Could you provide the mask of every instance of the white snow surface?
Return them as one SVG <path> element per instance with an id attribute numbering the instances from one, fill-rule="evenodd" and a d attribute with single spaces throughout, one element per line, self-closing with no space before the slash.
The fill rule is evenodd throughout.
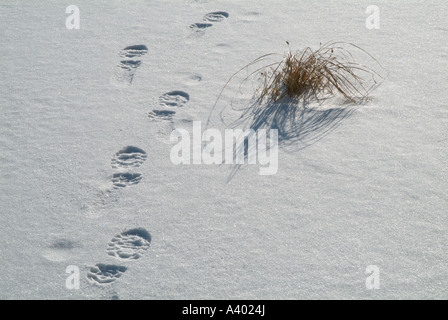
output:
<path id="1" fill-rule="evenodd" d="M 84 1 L 17 1 L 0 3 L 0 50 L 1 58 L 0 99 L 0 299 L 448 299 L 448 273 L 448 178 L 447 173 L 448 125 L 448 30 L 446 1 L 374 1 L 380 10 L 380 30 L 365 28 L 366 11 L 372 1 Z M 389 74 L 365 106 L 346 106 L 354 111 L 325 136 L 293 151 L 280 148 L 278 174 L 267 176 L 258 175 L 258 166 L 246 165 L 227 183 L 231 165 L 173 165 L 170 159 L 170 133 L 176 127 L 191 128 L 192 121 L 206 122 L 211 112 L 214 126 L 222 130 L 225 126 L 211 110 L 225 83 L 235 71 L 265 53 L 287 52 L 286 40 L 294 51 L 309 46 L 313 48 L 332 40 L 354 43 L 372 54 Z M 117 152 L 128 146 L 136 147 L 139 164 L 113 167 Z M 80 30 L 67 30 L 65 9 L 72 4 L 80 9 Z M 67 265 L 80 267 L 80 289 L 66 289 Z M 380 289 L 366 289 L 366 268 L 372 264 L 379 268 Z M 175 90 L 189 95 L 176 97 L 184 106 L 163 105 L 159 97 Z M 147 52 L 137 57 L 123 57 L 123 48 L 145 44 Z M 237 93 L 230 85 L 217 104 L 218 109 L 226 106 Z M 203 22 L 204 14 L 221 11 L 229 14 L 220 21 Z M 155 121 L 147 115 L 154 110 L 173 110 Z M 96 264 L 106 264 L 112 272 L 94 276 Z M 195 23 L 211 23 L 209 27 L 196 30 L 189 26 Z M 120 61 L 141 61 L 127 70 Z M 120 254 L 121 246 L 130 246 L 131 256 Z M 121 172 L 135 174 L 130 182 Z M 133 251 L 136 241 L 143 246 Z M 120 178 L 126 184 L 114 185 Z"/>

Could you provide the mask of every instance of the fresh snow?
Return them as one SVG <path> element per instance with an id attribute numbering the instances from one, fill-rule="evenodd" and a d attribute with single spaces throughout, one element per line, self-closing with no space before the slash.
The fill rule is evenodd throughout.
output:
<path id="1" fill-rule="evenodd" d="M 0 3 L 0 51 L 1 55 L 0 102 L 0 299 L 448 299 L 448 178 L 447 173 L 448 125 L 448 44 L 447 1 L 436 1 L 216 1 L 25 1 L 19 0 Z M 248 86 L 238 93 L 238 79 L 229 85 L 213 108 L 225 84 L 236 71 L 259 56 L 272 52 L 286 53 L 288 40 L 293 51 L 333 40 L 354 43 L 372 54 L 389 74 L 367 104 L 359 106 L 334 105 L 351 111 L 334 129 L 321 136 L 322 128 L 313 128 L 291 148 L 279 148 L 277 174 L 262 176 L 257 165 L 243 165 L 227 184 L 232 165 L 174 165 L 170 159 L 170 134 L 176 127 L 191 130 L 193 121 L 200 121 L 222 131 L 227 127 L 217 114 L 235 99 L 238 105 L 249 104 L 254 89 Z M 380 29 L 366 29 L 366 8 L 373 3 L 380 9 Z M 67 7 L 75 4 L 80 10 L 80 29 L 66 29 Z M 379 290 L 369 290 L 366 286 L 367 266 L 378 266 Z M 80 270 L 80 289 L 68 289 L 65 282 L 75 268 Z M 223 115 L 233 120 L 239 112 L 229 111 Z"/>

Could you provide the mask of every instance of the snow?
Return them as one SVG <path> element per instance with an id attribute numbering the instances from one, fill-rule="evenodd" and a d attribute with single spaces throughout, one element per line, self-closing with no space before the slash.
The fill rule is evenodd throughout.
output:
<path id="1" fill-rule="evenodd" d="M 448 241 L 447 112 L 447 2 L 437 0 L 426 6 L 420 1 L 375 1 L 380 10 L 380 29 L 368 30 L 365 25 L 367 1 L 138 1 L 81 1 L 14 1 L 0 4 L 0 52 L 2 56 L 0 86 L 0 182 L 0 299 L 423 299 L 448 299 L 448 266 L 446 245 Z M 308 146 L 294 151 L 279 149 L 277 174 L 261 176 L 257 165 L 243 166 L 228 184 L 231 165 L 174 165 L 170 160 L 170 134 L 174 128 L 191 128 L 193 120 L 206 123 L 221 89 L 233 73 L 262 54 L 287 51 L 286 40 L 294 50 L 334 40 L 355 43 L 377 58 L 389 75 L 366 105 L 359 106 L 331 132 Z M 137 147 L 146 153 L 135 166 L 112 168 L 111 159 L 126 146 Z M 147 45 L 148 51 L 134 59 L 142 62 L 129 72 L 120 67 L 122 49 L 135 45 Z M 92 281 L 92 270 L 98 263 L 117 267 L 121 275 L 109 283 Z M 144 248 L 135 255 L 111 255 L 109 249 L 124 238 L 124 247 L 143 240 Z M 65 8 L 74 4 L 80 9 L 80 30 L 67 30 Z M 366 289 L 367 266 L 379 266 L 381 287 L 377 290 Z M 80 267 L 80 290 L 66 289 L 67 266 Z M 228 86 L 217 106 L 222 109 L 236 95 L 235 86 Z M 205 14 L 220 10 L 229 14 L 220 21 L 202 21 Z M 184 105 L 172 108 L 164 93 L 181 92 L 174 100 Z M 117 174 L 126 182 L 124 187 L 112 184 Z M 215 128 L 225 129 L 214 112 L 212 116 Z M 159 120 L 152 110 L 170 110 L 176 113 L 163 113 Z M 121 174 L 142 175 L 131 183 Z M 207 28 L 189 28 L 194 23 L 211 23 Z"/>

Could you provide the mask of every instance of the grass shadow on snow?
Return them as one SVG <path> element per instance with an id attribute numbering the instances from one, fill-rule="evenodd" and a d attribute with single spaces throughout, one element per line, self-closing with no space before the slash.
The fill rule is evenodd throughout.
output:
<path id="1" fill-rule="evenodd" d="M 237 121 L 233 123 L 233 126 L 243 125 L 243 123 L 249 124 L 247 129 L 252 129 L 256 131 L 260 129 L 276 129 L 278 132 L 278 142 L 280 147 L 286 147 L 292 151 L 298 151 L 316 142 L 331 131 L 345 119 L 353 113 L 354 107 L 344 107 L 338 106 L 322 109 L 318 107 L 310 107 L 309 103 L 302 101 L 299 108 L 296 101 L 284 99 L 285 101 L 270 103 L 259 109 L 255 106 L 244 111 L 242 115 Z"/>
<path id="2" fill-rule="evenodd" d="M 384 70 L 377 60 L 364 50 L 354 44 L 341 42 L 328 42 L 314 50 L 309 47 L 294 53 L 289 50 L 286 55 L 275 53 L 266 54 L 257 58 L 233 74 L 224 86 L 213 108 L 212 112 L 226 87 L 238 76 L 244 76 L 238 87 L 240 94 L 248 90 L 242 88 L 247 84 L 258 84 L 250 104 L 238 109 L 234 106 L 232 100 L 230 108 L 239 113 L 237 119 L 229 124 L 231 128 L 252 129 L 256 132 L 261 129 L 269 130 L 276 129 L 278 133 L 278 146 L 284 150 L 297 151 L 316 142 L 334 129 L 339 124 L 353 113 L 354 107 L 365 104 L 369 99 L 369 94 L 385 80 Z M 240 150 L 244 148 L 246 159 L 248 154 L 248 142 L 246 137 L 246 141 L 234 146 L 234 150 Z M 229 177 L 229 182 L 242 165 L 235 165 Z M 222 121 L 226 118 L 223 113 L 229 110 L 225 107 L 219 114 Z"/>
<path id="3" fill-rule="evenodd" d="M 315 106 L 311 107 L 308 101 L 302 101 L 299 108 L 297 102 L 290 99 L 283 99 L 283 101 L 270 103 L 263 106 L 263 108 L 257 108 L 256 104 L 243 111 L 242 116 L 229 126 L 236 128 L 241 127 L 248 129 L 252 129 L 256 132 L 260 129 L 266 129 L 268 133 L 270 129 L 276 129 L 278 134 L 278 146 L 283 150 L 290 153 L 297 152 L 317 142 L 335 129 L 340 124 L 350 116 L 356 109 L 352 106 L 345 107 L 341 106 L 327 107 L 323 109 Z M 230 182 L 236 173 L 241 169 L 243 165 L 235 163 L 226 182 Z M 248 155 L 248 142 L 246 138 L 244 148 L 244 154 L 246 160 Z"/>

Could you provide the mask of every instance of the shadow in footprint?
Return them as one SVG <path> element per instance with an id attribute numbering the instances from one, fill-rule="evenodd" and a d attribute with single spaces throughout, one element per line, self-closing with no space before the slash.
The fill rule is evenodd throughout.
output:
<path id="1" fill-rule="evenodd" d="M 227 12 L 221 11 L 217 11 L 215 12 L 211 12 L 205 15 L 203 19 L 204 21 L 213 22 L 219 22 L 229 17 L 229 15 Z"/>
<path id="2" fill-rule="evenodd" d="M 129 60 L 122 60 L 120 63 L 120 67 L 128 71 L 135 69 L 141 65 L 141 61 Z"/>
<path id="3" fill-rule="evenodd" d="M 123 188 L 136 184 L 140 182 L 143 176 L 139 173 L 131 173 L 125 172 L 127 173 L 117 173 L 113 174 L 112 181 L 114 188 Z"/>
<path id="4" fill-rule="evenodd" d="M 254 22 L 259 19 L 259 18 L 261 14 L 259 12 L 253 11 L 249 11 L 251 12 L 246 12 L 245 14 L 241 15 L 239 19 L 235 22 L 238 23 L 250 23 Z"/>
<path id="5" fill-rule="evenodd" d="M 190 25 L 190 29 L 194 31 L 197 35 L 202 35 L 206 32 L 204 31 L 214 25 L 211 23 L 220 22 L 230 17 L 228 13 L 224 11 L 214 11 L 216 12 L 211 12 L 206 14 L 203 18 L 203 22 L 195 23 L 194 23 Z"/>
<path id="6" fill-rule="evenodd" d="M 51 249 L 60 250 L 70 250 L 79 247 L 79 244 L 76 242 L 71 240 L 65 239 L 57 239 L 49 246 Z"/>
<path id="7" fill-rule="evenodd" d="M 142 56 L 147 53 L 148 49 L 145 45 L 132 45 L 134 46 L 129 46 L 120 51 L 120 56 L 126 58 L 120 61 L 113 74 L 111 78 L 111 83 L 118 86 L 128 86 L 132 84 L 136 70 L 142 64 L 141 60 L 134 60 L 134 59 Z"/>
<path id="8" fill-rule="evenodd" d="M 186 85 L 196 85 L 202 81 L 202 75 L 197 73 L 185 72 L 179 72 L 179 74 Z"/>
<path id="9" fill-rule="evenodd" d="M 117 169 L 126 169 L 134 167 L 138 167 L 142 165 L 146 159 L 147 155 L 145 151 L 137 147 L 131 146 L 126 146 L 115 154 L 111 160 L 111 164 L 112 168 Z"/>
<path id="10" fill-rule="evenodd" d="M 150 247 L 151 237 L 147 230 L 143 228 L 134 228 L 126 231 L 113 237 L 111 241 L 108 245 L 107 250 L 108 255 L 127 260 L 132 260 L 139 259 L 145 251 Z"/>
<path id="11" fill-rule="evenodd" d="M 50 244 L 43 252 L 42 256 L 50 261 L 55 261 L 55 262 L 68 260 L 73 254 L 75 249 L 79 249 L 81 246 L 79 243 L 68 239 L 60 238 L 62 239 L 57 239 Z"/>
<path id="12" fill-rule="evenodd" d="M 120 56 L 128 58 L 133 58 L 142 56 L 148 52 L 148 49 L 146 45 L 133 45 L 125 48 L 120 52 Z"/>
<path id="13" fill-rule="evenodd" d="M 123 273 L 128 269 L 123 266 L 102 264 L 100 263 L 90 268 L 90 269 L 87 275 L 88 280 L 92 283 L 98 285 L 104 285 L 109 284 L 113 282 L 117 279 L 121 277 Z"/>
<path id="14" fill-rule="evenodd" d="M 210 23 L 194 23 L 190 25 L 190 29 L 194 31 L 194 32 L 201 33 L 205 31 L 205 29 L 206 29 L 210 27 L 214 25 Z"/>
<path id="15" fill-rule="evenodd" d="M 123 60 L 125 61 L 121 61 L 114 75 L 113 82 L 117 84 L 127 85 L 131 85 L 133 81 L 136 70 L 141 64 L 141 61 L 131 61 Z"/>
<path id="16" fill-rule="evenodd" d="M 175 111 L 167 110 L 152 110 L 152 111 L 148 113 L 148 118 L 152 121 L 172 121 L 174 116 L 176 112 Z"/>
<path id="17" fill-rule="evenodd" d="M 159 97 L 159 105 L 163 107 L 183 107 L 190 99 L 189 94 L 183 91 L 172 91 L 167 93 L 166 93 Z"/>

